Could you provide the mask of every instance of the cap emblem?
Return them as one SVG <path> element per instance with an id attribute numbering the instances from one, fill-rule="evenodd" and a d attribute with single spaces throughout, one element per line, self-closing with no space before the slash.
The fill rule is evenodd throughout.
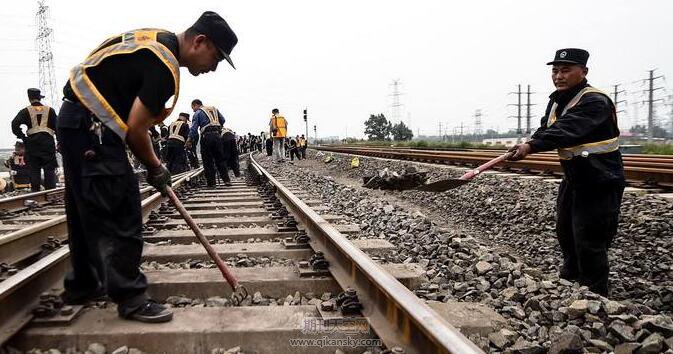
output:
<path id="1" fill-rule="evenodd" d="M 559 55 L 560 58 L 565 58 L 567 56 L 567 52 L 566 51 L 562 51 Z"/>

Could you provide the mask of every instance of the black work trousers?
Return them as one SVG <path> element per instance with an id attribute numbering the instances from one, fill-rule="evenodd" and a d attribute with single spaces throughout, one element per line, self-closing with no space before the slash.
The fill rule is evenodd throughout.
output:
<path id="1" fill-rule="evenodd" d="M 609 268 L 607 252 L 617 231 L 619 213 L 624 187 L 624 182 L 617 182 L 594 186 L 590 188 L 575 188 L 564 180 L 560 185 L 557 201 L 557 223 L 556 228 L 557 236 L 563 256 L 563 265 L 561 271 L 563 277 L 572 280 L 576 280 L 582 285 L 588 286 L 591 291 L 604 296 L 608 296 L 608 284 Z"/>
<path id="2" fill-rule="evenodd" d="M 178 140 L 174 139 L 169 139 L 166 143 L 164 150 L 166 162 L 167 167 L 171 174 L 173 175 L 185 172 L 189 170 L 187 155 L 184 147 L 184 143 Z"/>
<path id="3" fill-rule="evenodd" d="M 297 160 L 301 160 L 300 149 L 296 147 L 290 149 L 290 157 L 291 161 L 293 161 L 295 156 L 296 156 Z"/>
<path id="4" fill-rule="evenodd" d="M 235 177 L 240 177 L 239 153 L 235 138 L 234 139 L 222 137 L 222 141 L 223 153 L 228 169 L 231 169 Z"/>
<path id="5" fill-rule="evenodd" d="M 46 190 L 56 188 L 56 177 L 55 170 L 59 164 L 57 164 L 54 138 L 49 134 L 44 132 L 40 132 L 27 137 L 25 141 L 26 150 L 25 157 L 26 162 L 29 168 L 29 173 L 32 192 L 40 191 L 42 184 Z M 42 180 L 42 174 L 44 171 L 44 180 Z"/>
<path id="6" fill-rule="evenodd" d="M 216 172 L 225 183 L 230 181 L 225 160 L 222 149 L 222 144 L 219 132 L 215 130 L 210 132 L 206 131 L 201 136 L 201 154 L 207 185 L 211 187 L 215 186 L 216 180 Z"/>
<path id="7" fill-rule="evenodd" d="M 72 270 L 65 278 L 66 299 L 76 302 L 83 301 L 96 294 L 106 293 L 117 304 L 119 315 L 127 316 L 146 302 L 147 279 L 139 269 L 143 246 L 141 205 L 138 181 L 128 161 L 124 142 L 108 129 L 104 129 L 101 145 L 90 132 L 90 115 L 82 106 L 65 101 L 58 115 L 57 132 L 63 158 L 65 177 L 65 200 Z M 95 151 L 96 156 L 88 159 L 83 156 L 87 150 Z"/>

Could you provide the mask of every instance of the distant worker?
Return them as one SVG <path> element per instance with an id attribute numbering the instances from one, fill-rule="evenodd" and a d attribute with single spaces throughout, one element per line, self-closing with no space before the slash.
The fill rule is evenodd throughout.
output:
<path id="1" fill-rule="evenodd" d="M 15 149 L 10 157 L 5 162 L 5 166 L 10 169 L 10 174 L 12 182 L 11 190 L 29 188 L 31 187 L 29 166 L 25 163 L 25 147 L 23 142 L 17 141 L 15 144 Z"/>
<path id="2" fill-rule="evenodd" d="M 290 141 L 289 146 L 290 156 L 290 160 L 293 161 L 295 156 L 299 161 L 301 159 L 299 149 L 298 140 L 298 136 L 295 138 L 291 138 Z"/>
<path id="3" fill-rule="evenodd" d="M 267 156 L 272 156 L 273 148 L 273 140 L 270 136 L 265 139 L 265 147 Z"/>
<path id="4" fill-rule="evenodd" d="M 283 162 L 285 159 L 285 139 L 287 135 L 287 122 L 285 118 L 279 114 L 279 110 L 275 107 L 272 111 L 272 116 L 269 123 L 270 129 L 270 133 L 273 140 L 273 151 L 274 157 L 276 162 Z"/>
<path id="5" fill-rule="evenodd" d="M 232 170 L 235 177 L 240 177 L 239 157 L 239 153 L 237 145 L 237 140 L 236 135 L 231 129 L 224 127 L 221 135 L 223 155 L 228 168 Z"/>
<path id="6" fill-rule="evenodd" d="M 25 161 L 28 166 L 30 173 L 31 190 L 34 192 L 40 191 L 41 184 L 43 184 L 45 189 L 52 189 L 56 187 L 56 176 L 55 171 L 58 166 L 56 158 L 56 145 L 54 139 L 56 124 L 56 113 L 54 109 L 41 103 L 42 96 L 40 90 L 35 88 L 29 88 L 27 92 L 30 105 L 19 111 L 11 123 L 12 131 L 16 137 L 24 142 L 25 150 Z M 24 124 L 27 128 L 25 135 L 21 128 Z M 44 173 L 44 182 L 42 183 L 42 173 Z"/>
<path id="7" fill-rule="evenodd" d="M 165 145 L 164 150 L 167 167 L 171 174 L 173 175 L 185 172 L 189 170 L 189 166 L 185 147 L 185 143 L 188 137 L 189 131 L 189 113 L 180 113 L 177 119 L 168 126 L 168 136 Z"/>
<path id="8" fill-rule="evenodd" d="M 226 162 L 224 158 L 220 136 L 225 119 L 216 107 L 210 106 L 204 106 L 201 100 L 195 98 L 191 105 L 194 112 L 193 119 L 193 123 L 185 147 L 190 148 L 194 139 L 200 132 L 201 150 L 201 156 L 208 188 L 216 185 L 216 175 L 218 174 L 226 186 L 230 186 L 231 184 L 227 169 Z"/>
<path id="9" fill-rule="evenodd" d="M 307 141 L 303 133 L 299 138 L 299 141 L 300 151 L 302 159 L 306 159 Z"/>
<path id="10" fill-rule="evenodd" d="M 556 149 L 564 172 L 564 178 L 560 185 L 557 203 L 556 231 L 563 257 L 563 264 L 560 270 L 560 278 L 577 281 L 599 295 L 608 296 L 608 282 L 609 268 L 607 252 L 617 231 L 619 211 L 625 184 L 622 160 L 619 148 L 619 134 L 615 106 L 608 95 L 590 86 L 586 79 L 589 53 L 581 49 L 569 48 L 557 50 L 554 61 L 547 63 L 552 66 L 552 80 L 557 89 L 551 96 L 540 126 L 528 142 L 517 145 L 510 150 L 516 153 L 510 160 L 516 161 L 525 158 L 528 154 Z"/>
<path id="11" fill-rule="evenodd" d="M 106 40 L 81 63 L 74 67 L 64 88 L 64 101 L 58 116 L 58 134 L 66 178 L 65 197 L 70 254 L 73 271 L 66 276 L 64 300 L 70 304 L 82 304 L 106 294 L 116 303 L 119 316 L 131 320 L 154 323 L 170 321 L 174 314 L 164 306 L 149 299 L 147 293 L 147 277 L 140 271 L 141 255 L 143 250 L 141 200 L 138 181 L 128 160 L 125 149 L 126 144 L 147 170 L 147 182 L 165 195 L 172 177 L 154 152 L 148 129 L 170 115 L 179 95 L 180 67 L 186 67 L 193 76 L 216 70 L 219 62 L 225 60 L 231 64 L 230 54 L 237 41 L 236 35 L 218 14 L 208 11 L 183 33 L 177 34 L 159 29 L 134 30 Z"/>
<path id="12" fill-rule="evenodd" d="M 197 147 L 199 142 L 199 138 L 198 134 L 193 137 L 193 141 L 191 142 L 191 146 L 187 147 L 186 145 L 185 148 L 187 153 L 187 157 L 189 161 L 190 165 L 192 169 L 196 169 L 200 167 L 200 163 L 198 158 Z M 194 124 L 193 120 L 190 124 L 190 132 Z"/>

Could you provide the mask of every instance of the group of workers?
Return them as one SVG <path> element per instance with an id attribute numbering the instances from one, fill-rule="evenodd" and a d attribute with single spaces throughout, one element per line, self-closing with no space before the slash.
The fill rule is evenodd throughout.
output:
<path id="1" fill-rule="evenodd" d="M 207 184 L 214 187 L 218 173 L 225 184 L 229 184 L 228 168 L 240 175 L 237 158 L 239 151 L 261 150 L 263 141 L 267 151 L 278 163 L 285 160 L 287 146 L 290 159 L 305 158 L 306 140 L 303 135 L 291 139 L 287 133 L 287 121 L 276 108 L 272 110 L 268 135 L 236 137 L 231 130 L 224 127 L 225 119 L 217 109 L 196 99 L 192 101 L 193 116 L 190 127 L 188 114 L 184 113 L 164 131 L 165 143 L 161 152 L 155 151 L 149 131 L 152 126 L 164 120 L 171 112 L 179 93 L 179 67 L 186 67 L 193 76 L 216 70 L 219 62 L 225 60 L 235 68 L 230 55 L 238 39 L 225 20 L 209 10 L 184 32 L 177 34 L 159 29 L 131 30 L 105 41 L 80 64 L 74 67 L 64 88 L 64 101 L 57 118 L 53 109 L 40 103 L 40 91 L 28 90 L 30 105 L 20 112 L 12 123 L 13 130 L 25 143 L 31 183 L 39 190 L 39 173 L 43 171 L 45 189 L 55 186 L 54 169 L 56 165 L 54 136 L 58 138 L 65 176 L 65 199 L 72 267 L 65 281 L 65 303 L 80 304 L 106 295 L 116 304 L 119 316 L 127 319 L 148 322 L 169 322 L 173 315 L 170 310 L 147 297 L 147 278 L 139 268 L 143 246 L 141 205 L 137 178 L 127 158 L 126 147 L 147 168 L 147 182 L 163 193 L 171 183 L 171 175 L 189 169 L 189 153 L 199 140 Z M 565 176 L 560 188 L 557 207 L 557 233 L 563 256 L 562 278 L 575 280 L 601 295 L 608 295 L 608 248 L 615 234 L 624 184 L 623 166 L 619 149 L 615 107 L 609 96 L 591 87 L 586 81 L 588 52 L 570 47 L 558 51 L 552 65 L 552 78 L 557 90 L 552 95 L 541 125 L 529 141 L 513 148 L 510 160 L 521 160 L 531 153 L 558 149 Z M 18 127 L 23 124 L 28 127 L 25 137 Z M 169 109 L 164 104 L 173 96 Z M 167 166 L 159 159 L 162 154 Z"/>

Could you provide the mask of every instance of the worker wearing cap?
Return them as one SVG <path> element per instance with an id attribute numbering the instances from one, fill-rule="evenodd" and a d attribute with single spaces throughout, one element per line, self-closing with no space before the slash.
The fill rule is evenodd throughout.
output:
<path id="1" fill-rule="evenodd" d="M 125 149 L 127 145 L 147 170 L 147 182 L 163 193 L 171 183 L 170 173 L 154 153 L 148 129 L 170 115 L 179 94 L 180 67 L 186 67 L 193 76 L 216 70 L 219 62 L 226 59 L 231 65 L 230 54 L 238 39 L 224 19 L 214 12 L 204 12 L 191 28 L 179 34 L 159 29 L 146 29 L 130 31 L 107 39 L 81 63 L 74 67 L 64 88 L 64 101 L 57 120 L 57 128 L 66 178 L 66 192 L 65 196 L 70 255 L 73 271 L 66 276 L 64 300 L 70 304 L 84 303 L 105 293 L 116 304 L 119 317 L 147 322 L 163 322 L 172 320 L 172 312 L 149 299 L 146 294 L 147 279 L 139 269 L 143 245 L 141 204 L 138 181 L 129 163 Z"/>
<path id="2" fill-rule="evenodd" d="M 212 106 L 204 106 L 201 100 L 194 99 L 191 105 L 194 112 L 193 119 L 193 124 L 189 133 L 189 137 L 186 142 L 185 147 L 189 149 L 192 145 L 192 143 L 200 133 L 201 149 L 201 154 L 207 186 L 214 187 L 216 182 L 216 173 L 219 174 L 225 185 L 230 186 L 231 184 L 224 155 L 222 149 L 222 142 L 220 137 L 225 119 L 218 109 Z"/>
<path id="3" fill-rule="evenodd" d="M 617 231 L 619 211 L 625 184 L 622 160 L 619 148 L 619 132 L 615 107 L 609 96 L 589 85 L 586 78 L 589 53 L 583 49 L 569 48 L 557 50 L 554 61 L 547 63 L 552 66 L 552 79 L 556 89 L 551 95 L 540 127 L 527 142 L 513 147 L 513 161 L 520 160 L 532 153 L 553 150 L 557 150 L 564 173 L 557 200 L 557 219 L 556 231 L 563 257 L 563 264 L 560 270 L 560 278 L 576 281 L 601 295 L 607 296 L 609 268 L 607 251 Z"/>
<path id="4" fill-rule="evenodd" d="M 166 163 L 168 170 L 173 174 L 178 174 L 189 170 L 189 166 L 185 149 L 185 143 L 188 137 L 189 129 L 189 113 L 180 113 L 177 119 L 168 126 L 168 136 L 164 147 Z"/>
<path id="5" fill-rule="evenodd" d="M 285 159 L 285 139 L 287 135 L 287 122 L 285 118 L 280 114 L 278 109 L 274 108 L 272 111 L 272 116 L 269 123 L 270 131 L 271 136 L 273 140 L 273 152 L 276 162 L 283 162 Z"/>
<path id="6" fill-rule="evenodd" d="M 231 169 L 235 177 L 241 177 L 240 171 L 239 154 L 237 143 L 237 138 L 235 132 L 229 128 L 223 127 L 221 134 L 222 148 L 224 159 L 228 168 Z"/>
<path id="7" fill-rule="evenodd" d="M 39 191 L 43 183 L 45 189 L 52 189 L 56 187 L 56 177 L 55 170 L 58 166 L 56 158 L 56 145 L 54 140 L 56 123 L 56 113 L 54 109 L 41 103 L 42 96 L 40 90 L 35 88 L 29 88 L 27 92 L 30 105 L 18 112 L 11 124 L 12 130 L 16 137 L 24 142 L 25 146 L 25 157 L 30 173 L 31 190 L 34 192 Z M 27 128 L 25 135 L 21 128 L 24 124 Z M 44 182 L 42 183 L 41 175 L 44 171 Z"/>

